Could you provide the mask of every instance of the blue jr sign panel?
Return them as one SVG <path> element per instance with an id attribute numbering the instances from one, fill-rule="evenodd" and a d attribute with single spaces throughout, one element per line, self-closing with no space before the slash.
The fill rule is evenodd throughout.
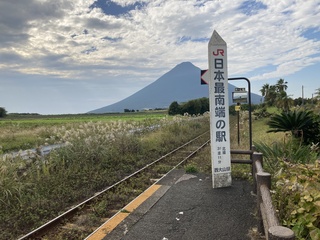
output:
<path id="1" fill-rule="evenodd" d="M 207 74 L 209 74 L 209 92 L 210 114 L 210 124 L 211 146 L 212 175 L 213 183 L 213 188 L 225 187 L 230 186 L 232 182 L 231 177 L 231 167 L 230 144 L 229 118 L 228 87 L 227 56 L 227 46 L 225 42 L 216 31 L 214 31 L 208 45 L 208 51 L 209 69 Z"/>

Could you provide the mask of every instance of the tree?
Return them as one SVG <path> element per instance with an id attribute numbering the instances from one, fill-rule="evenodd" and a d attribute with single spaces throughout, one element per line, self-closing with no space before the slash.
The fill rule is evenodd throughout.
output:
<path id="1" fill-rule="evenodd" d="M 261 90 L 260 91 L 264 97 L 265 101 L 265 103 L 269 106 L 275 106 L 280 109 L 284 111 L 289 111 L 291 104 L 292 106 L 293 101 L 287 94 L 286 90 L 288 89 L 287 82 L 283 79 L 279 79 L 275 85 L 264 84 Z"/>
<path id="2" fill-rule="evenodd" d="M 259 91 L 261 92 L 265 102 L 268 106 L 273 106 L 275 102 L 276 96 L 276 86 L 274 85 L 264 84 L 261 90 Z"/>
<path id="3" fill-rule="evenodd" d="M 292 106 L 294 102 L 293 99 L 288 96 L 286 92 L 279 92 L 277 96 L 275 106 L 276 104 L 277 108 L 282 109 L 282 111 L 287 112 L 290 110 L 290 106 Z"/>
<path id="4" fill-rule="evenodd" d="M 209 98 L 203 97 L 205 98 L 202 98 L 191 100 L 180 105 L 175 101 L 171 103 L 169 107 L 168 114 L 171 115 L 182 114 L 187 113 L 191 115 L 203 114 L 204 113 L 208 111 L 209 111 Z"/>
<path id="5" fill-rule="evenodd" d="M 209 111 L 209 99 L 204 97 L 205 98 L 202 98 L 191 100 L 181 105 L 181 112 L 182 114 L 187 113 L 191 115 L 203 114 L 204 113 L 208 111 Z"/>
<path id="6" fill-rule="evenodd" d="M 277 94 L 276 99 L 275 105 L 280 109 L 281 109 L 286 112 L 288 112 L 293 102 L 291 98 L 288 96 L 286 91 L 288 87 L 287 85 L 287 81 L 284 81 L 284 79 L 279 79 L 276 84 L 275 86 Z"/>
<path id="7" fill-rule="evenodd" d="M 288 88 L 287 83 L 289 82 L 285 81 L 283 80 L 285 79 L 279 79 L 277 82 L 276 86 L 277 90 L 277 91 L 281 93 L 282 92 L 286 92 L 287 88 Z"/>
<path id="8" fill-rule="evenodd" d="M 199 100 L 201 104 L 201 111 L 200 113 L 202 114 L 209 111 L 210 110 L 209 103 L 209 98 L 203 97 L 204 98 L 200 98 Z"/>
<path id="9" fill-rule="evenodd" d="M 168 114 L 171 115 L 181 114 L 181 108 L 177 101 L 175 101 L 171 103 L 168 110 Z"/>
<path id="10" fill-rule="evenodd" d="M 263 97 L 266 97 L 268 94 L 270 86 L 269 84 L 264 84 L 261 89 L 260 91 Z"/>
<path id="11" fill-rule="evenodd" d="M 275 85 L 271 85 L 269 90 L 268 97 L 269 106 L 274 106 L 276 102 L 277 96 L 277 90 Z"/>
<path id="12" fill-rule="evenodd" d="M 197 114 L 201 113 L 201 101 L 200 103 L 199 99 L 194 99 L 196 100 L 191 100 L 187 102 L 182 105 L 182 113 L 187 113 L 191 115 Z"/>
<path id="13" fill-rule="evenodd" d="M 130 112 L 135 112 L 135 110 L 133 109 L 129 110 L 131 109 L 124 109 L 124 111 L 125 113 Z"/>
<path id="14" fill-rule="evenodd" d="M 4 109 L 6 108 L 0 107 L 0 118 L 2 118 L 6 116 L 7 115 L 7 111 Z"/>

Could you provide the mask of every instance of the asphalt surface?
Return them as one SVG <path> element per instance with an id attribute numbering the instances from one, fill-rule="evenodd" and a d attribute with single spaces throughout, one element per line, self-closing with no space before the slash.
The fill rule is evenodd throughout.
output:
<path id="1" fill-rule="evenodd" d="M 233 180 L 231 187 L 213 189 L 211 176 L 203 174 L 185 174 L 183 170 L 175 170 L 158 182 L 161 186 L 157 191 L 136 209 L 111 232 L 103 240 L 111 239 L 114 240 L 118 239 L 131 240 L 207 240 L 240 240 L 251 239 L 248 235 L 249 231 L 257 226 L 257 221 L 254 216 L 255 206 L 255 197 L 252 193 L 252 186 L 248 181 L 240 180 Z"/>

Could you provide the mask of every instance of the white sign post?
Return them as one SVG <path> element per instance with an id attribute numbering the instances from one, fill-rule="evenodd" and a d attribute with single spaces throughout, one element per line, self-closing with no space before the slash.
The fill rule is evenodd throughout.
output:
<path id="1" fill-rule="evenodd" d="M 210 74 L 209 83 L 209 92 L 210 114 L 210 125 L 211 147 L 212 174 L 213 184 L 213 188 L 217 188 L 231 186 L 232 181 L 231 176 L 231 167 L 230 144 L 229 115 L 228 90 L 227 54 L 227 46 L 225 42 L 216 31 L 214 31 L 208 45 L 208 51 L 209 69 L 206 75 Z"/>

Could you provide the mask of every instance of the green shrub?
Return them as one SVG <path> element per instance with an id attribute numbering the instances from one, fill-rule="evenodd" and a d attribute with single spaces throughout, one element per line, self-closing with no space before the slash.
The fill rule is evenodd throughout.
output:
<path id="1" fill-rule="evenodd" d="M 191 164 L 188 164 L 184 167 L 186 172 L 189 173 L 194 173 L 198 172 L 198 171 L 195 165 Z"/>
<path id="2" fill-rule="evenodd" d="M 309 163 L 314 163 L 318 156 L 317 149 L 312 150 L 312 147 L 304 145 L 300 145 L 299 143 L 293 139 L 286 142 L 287 141 L 279 142 L 275 142 L 271 144 L 272 145 L 262 142 L 255 142 L 254 144 L 259 152 L 263 153 L 263 157 L 264 165 L 265 170 L 271 173 L 276 173 L 279 169 L 279 163 L 282 161 L 293 163 L 300 163 L 304 164 Z"/>
<path id="3" fill-rule="evenodd" d="M 3 118 L 7 116 L 7 111 L 4 109 L 6 108 L 0 107 L 0 118 Z"/>
<path id="4" fill-rule="evenodd" d="M 272 116 L 268 124 L 270 128 L 269 132 L 283 132 L 290 131 L 294 137 L 302 140 L 306 144 L 316 143 L 320 142 L 320 120 L 319 116 L 314 115 L 312 111 L 299 111 L 293 110 L 295 111 L 284 112 Z"/>
<path id="5" fill-rule="evenodd" d="M 277 209 L 284 225 L 292 229 L 295 233 L 297 239 L 305 239 L 316 240 L 320 239 L 320 167 L 320 161 L 316 161 L 315 164 L 290 164 L 282 162 L 280 171 L 276 178 L 276 185 L 274 197 Z"/>

